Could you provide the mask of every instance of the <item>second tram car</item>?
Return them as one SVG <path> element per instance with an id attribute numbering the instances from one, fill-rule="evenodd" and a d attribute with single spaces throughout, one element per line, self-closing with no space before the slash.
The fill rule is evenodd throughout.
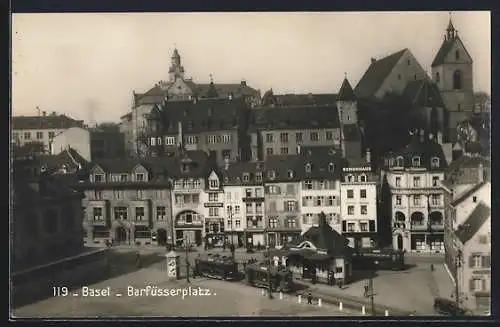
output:
<path id="1" fill-rule="evenodd" d="M 352 262 L 353 269 L 361 269 L 359 270 L 368 269 L 393 270 L 402 270 L 405 268 L 404 251 L 397 250 L 391 249 L 373 249 L 371 250 L 365 250 L 357 251 L 353 253 Z"/>
<path id="2" fill-rule="evenodd" d="M 246 266 L 246 281 L 250 286 L 265 288 L 269 287 L 269 280 L 270 278 L 271 288 L 273 291 L 290 292 L 294 292 L 294 286 L 292 272 L 288 269 L 284 267 L 269 266 L 265 264 L 261 263 L 253 263 Z"/>
<path id="3" fill-rule="evenodd" d="M 197 276 L 202 276 L 210 278 L 226 280 L 235 280 L 239 279 L 238 267 L 237 263 L 230 258 L 213 256 L 215 257 L 203 258 L 205 259 L 198 258 L 195 260 L 194 275 Z"/>

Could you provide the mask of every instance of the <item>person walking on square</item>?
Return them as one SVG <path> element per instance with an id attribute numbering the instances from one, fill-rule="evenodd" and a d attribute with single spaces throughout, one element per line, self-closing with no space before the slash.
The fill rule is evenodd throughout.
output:
<path id="1" fill-rule="evenodd" d="M 307 298 L 308 304 L 312 304 L 312 294 L 313 293 L 309 292 Z"/>
<path id="2" fill-rule="evenodd" d="M 364 288 L 364 297 L 367 297 L 368 295 L 369 288 L 368 285 L 365 285 Z"/>

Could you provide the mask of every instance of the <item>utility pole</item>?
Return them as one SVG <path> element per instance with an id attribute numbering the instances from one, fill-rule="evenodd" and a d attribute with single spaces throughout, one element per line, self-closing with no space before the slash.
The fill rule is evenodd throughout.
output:
<path id="1" fill-rule="evenodd" d="M 455 271 L 454 275 L 455 281 L 455 299 L 456 307 L 459 308 L 460 306 L 460 294 L 459 290 L 458 271 L 461 266 L 462 262 L 462 253 L 460 249 L 457 249 L 457 252 L 455 260 Z"/>
<path id="2" fill-rule="evenodd" d="M 271 264 L 270 251 L 270 247 L 271 246 L 267 245 L 267 272 L 268 290 L 268 295 L 269 299 L 273 299 L 272 291 L 271 276 Z"/>
<path id="3" fill-rule="evenodd" d="M 234 244 L 233 225 L 233 215 L 232 206 L 229 207 L 229 213 L 228 211 L 230 222 L 230 230 L 231 244 L 230 249 L 233 261 L 235 260 L 235 248 Z"/>
<path id="4" fill-rule="evenodd" d="M 374 293 L 373 276 L 376 270 L 375 271 L 375 266 L 379 265 L 378 264 L 378 261 L 374 261 L 374 265 L 372 273 L 370 276 L 369 282 L 370 298 L 371 308 L 372 316 L 376 316 L 375 304 L 374 299 Z"/>
<path id="5" fill-rule="evenodd" d="M 190 267 L 188 253 L 189 255 L 189 248 L 187 242 L 187 238 L 184 238 L 185 247 L 186 263 L 186 279 L 187 283 L 190 283 L 189 274 L 189 269 Z"/>

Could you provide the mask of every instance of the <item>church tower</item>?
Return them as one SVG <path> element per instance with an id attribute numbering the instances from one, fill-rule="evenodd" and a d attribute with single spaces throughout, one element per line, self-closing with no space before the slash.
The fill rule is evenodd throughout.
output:
<path id="1" fill-rule="evenodd" d="M 347 159 L 352 158 L 358 158 L 362 156 L 361 138 L 361 134 L 358 123 L 358 114 L 357 99 L 347 77 L 345 77 L 337 96 L 336 104 L 339 118 L 340 128 L 340 144 L 343 157 Z"/>
<path id="2" fill-rule="evenodd" d="M 181 64 L 181 58 L 179 54 L 177 49 L 174 49 L 173 56 L 172 54 L 171 61 L 171 65 L 169 69 L 169 82 L 174 83 L 177 77 L 178 78 L 184 79 L 184 69 L 182 65 Z"/>
<path id="3" fill-rule="evenodd" d="M 451 17 L 441 46 L 432 63 L 432 75 L 433 80 L 437 85 L 444 103 L 446 116 L 444 123 L 445 132 L 451 141 L 454 141 L 456 137 L 456 128 L 458 123 L 466 119 L 473 112 L 474 108 L 473 73 L 473 61 L 453 24 Z"/>

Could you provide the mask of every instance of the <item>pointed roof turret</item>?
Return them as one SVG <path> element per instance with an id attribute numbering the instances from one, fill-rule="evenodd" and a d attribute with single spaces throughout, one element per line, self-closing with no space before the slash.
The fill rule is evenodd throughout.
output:
<path id="1" fill-rule="evenodd" d="M 172 58 L 180 58 L 179 52 L 178 51 L 176 47 L 173 52 Z"/>
<path id="2" fill-rule="evenodd" d="M 347 78 L 348 77 L 345 77 L 337 97 L 337 100 L 344 101 L 355 101 L 356 99 L 353 89 L 350 84 Z"/>

